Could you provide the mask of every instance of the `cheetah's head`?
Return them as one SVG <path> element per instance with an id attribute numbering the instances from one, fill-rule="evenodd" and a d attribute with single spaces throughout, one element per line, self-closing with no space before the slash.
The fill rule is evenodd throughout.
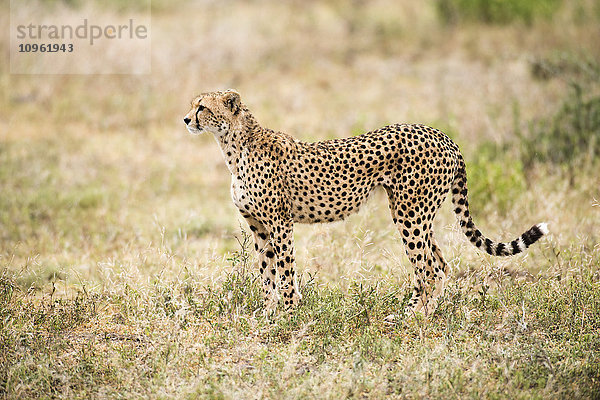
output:
<path id="1" fill-rule="evenodd" d="M 238 123 L 242 108 L 239 94 L 235 91 L 230 89 L 229 90 L 216 92 L 204 93 L 193 99 L 191 103 L 191 109 L 183 119 L 189 132 L 194 135 L 198 135 L 205 131 L 209 132 L 217 136 L 220 136 L 226 133 Z"/>

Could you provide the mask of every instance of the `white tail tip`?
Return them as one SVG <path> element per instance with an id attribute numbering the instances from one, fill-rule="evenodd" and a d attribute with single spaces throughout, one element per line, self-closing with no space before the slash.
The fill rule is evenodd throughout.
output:
<path id="1" fill-rule="evenodd" d="M 549 232 L 547 223 L 544 222 L 537 225 L 537 226 L 542 233 L 543 235 L 547 235 Z"/>

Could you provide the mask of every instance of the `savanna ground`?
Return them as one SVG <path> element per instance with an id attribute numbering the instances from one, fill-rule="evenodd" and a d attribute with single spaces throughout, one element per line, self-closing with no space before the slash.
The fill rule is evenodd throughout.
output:
<path id="1" fill-rule="evenodd" d="M 152 11 L 152 74 L 147 76 L 63 76 L 9 75 L 7 62 L 0 64 L 0 397 L 7 398 L 581 398 L 600 397 L 600 66 L 600 6 L 594 1 L 503 2 L 451 1 L 425 2 L 331 2 L 155 2 Z M 436 235 L 453 272 L 446 294 L 436 313 L 428 319 L 397 317 L 410 296 L 410 267 L 381 192 L 377 192 L 360 213 L 341 223 L 296 227 L 297 257 L 305 300 L 293 315 L 280 314 L 271 320 L 263 318 L 259 284 L 244 224 L 229 198 L 229 177 L 216 144 L 211 137 L 189 137 L 181 121 L 193 94 L 233 86 L 263 125 L 309 140 L 347 136 L 396 122 L 420 122 L 443 129 L 460 145 L 467 160 L 471 205 L 476 224 L 491 238 L 511 240 L 534 223 L 548 221 L 551 233 L 521 256 L 496 259 L 477 251 L 460 233 L 447 203 L 437 217 Z M 0 37 L 0 48 L 8 55 L 9 38 L 6 30 Z M 89 3 L 71 2 L 50 7 L 90 7 Z M 117 12 L 121 4 L 113 0 L 102 12 Z M 8 13 L 1 13 L 0 20 L 7 27 Z"/>

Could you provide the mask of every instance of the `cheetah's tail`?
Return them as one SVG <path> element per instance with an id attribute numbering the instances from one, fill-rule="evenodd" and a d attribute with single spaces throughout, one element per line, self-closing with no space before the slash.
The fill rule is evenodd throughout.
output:
<path id="1" fill-rule="evenodd" d="M 538 240 L 544 235 L 548 233 L 547 223 L 540 223 L 533 226 L 519 237 L 511 242 L 505 243 L 493 241 L 482 234 L 480 230 L 476 228 L 469 212 L 467 190 L 467 181 L 464 158 L 459 153 L 458 162 L 458 168 L 452 184 L 452 202 L 455 208 L 454 210 L 459 221 L 462 230 L 467 237 L 474 245 L 480 249 L 485 250 L 488 254 L 496 256 L 509 256 L 517 254 L 523 251 Z"/>

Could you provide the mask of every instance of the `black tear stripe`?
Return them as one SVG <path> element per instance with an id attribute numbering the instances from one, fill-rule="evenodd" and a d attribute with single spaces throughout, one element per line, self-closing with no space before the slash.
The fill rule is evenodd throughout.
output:
<path id="1" fill-rule="evenodd" d="M 199 128 L 199 121 L 198 114 L 200 111 L 200 107 L 198 107 L 196 112 L 195 114 L 196 124 Z"/>

